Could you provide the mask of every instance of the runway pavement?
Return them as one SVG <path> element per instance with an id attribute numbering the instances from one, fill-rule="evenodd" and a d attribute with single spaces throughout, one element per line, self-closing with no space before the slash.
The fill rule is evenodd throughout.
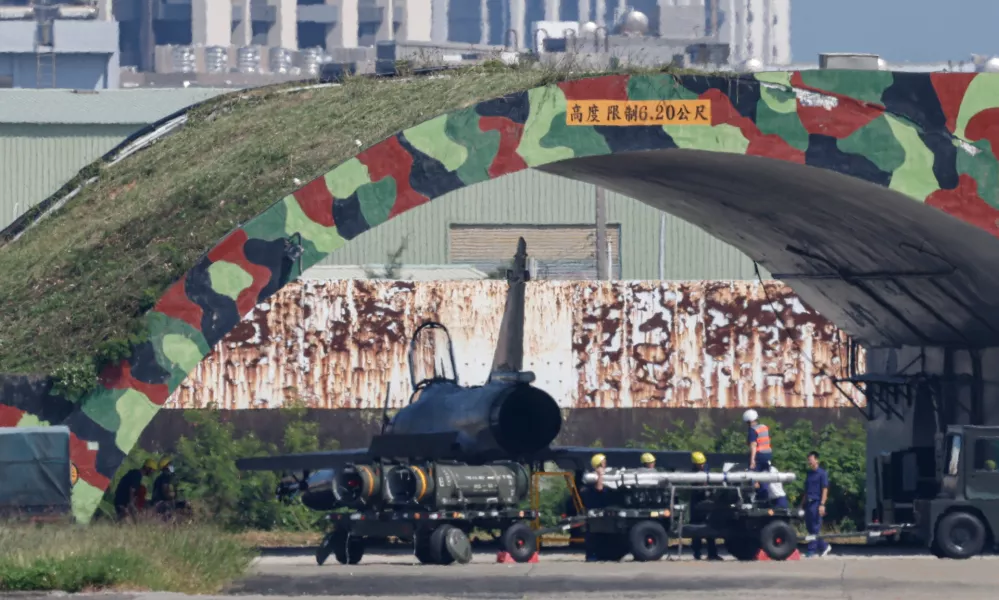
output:
<path id="1" fill-rule="evenodd" d="M 843 548 L 838 555 L 797 561 L 741 563 L 730 558 L 722 562 L 694 562 L 689 555 L 681 561 L 665 560 L 653 563 L 585 563 L 579 554 L 555 554 L 543 556 L 538 564 L 495 564 L 495 554 L 479 552 L 469 565 L 433 566 L 419 565 L 411 555 L 402 553 L 366 555 L 359 565 L 345 566 L 332 561 L 319 568 L 310 555 L 268 556 L 259 560 L 246 577 L 226 591 L 243 599 L 307 598 L 423 600 L 446 598 L 506 599 L 515 598 L 574 600 L 674 598 L 708 599 L 785 598 L 869 600 L 874 599 L 996 599 L 999 585 L 999 557 L 989 556 L 964 561 L 942 560 L 916 551 Z M 184 595 L 152 594 L 102 594 L 99 600 L 181 600 Z"/>

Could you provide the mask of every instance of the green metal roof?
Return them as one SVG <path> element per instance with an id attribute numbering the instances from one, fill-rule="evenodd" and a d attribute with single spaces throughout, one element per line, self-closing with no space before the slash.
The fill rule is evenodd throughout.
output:
<path id="1" fill-rule="evenodd" d="M 163 89 L 129 89 L 94 91 L 81 91 L 62 89 L 12 89 L 0 90 L 0 124 L 58 124 L 93 125 L 150 124 L 183 108 L 224 93 L 237 91 L 231 88 L 167 88 Z"/>

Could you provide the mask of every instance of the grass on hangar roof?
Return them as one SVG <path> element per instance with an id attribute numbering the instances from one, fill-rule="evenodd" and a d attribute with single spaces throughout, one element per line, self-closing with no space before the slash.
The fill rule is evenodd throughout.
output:
<path id="1" fill-rule="evenodd" d="M 560 81 L 607 74 L 561 67 L 508 67 L 494 63 L 405 80 L 349 77 L 340 85 L 282 94 L 301 83 L 270 86 L 215 98 L 189 112 L 187 124 L 176 133 L 110 167 L 92 164 L 77 179 L 99 177 L 63 206 L 31 227 L 17 240 L 0 246 L 0 306 L 4 307 L 0 328 L 0 373 L 55 373 L 62 379 L 95 373 L 93 361 L 126 356 L 128 344 L 141 338 L 140 319 L 171 283 L 177 280 L 226 234 L 296 189 L 294 179 L 307 182 L 394 133 L 438 115 L 483 100 Z M 666 67 L 627 72 L 706 73 Z"/>

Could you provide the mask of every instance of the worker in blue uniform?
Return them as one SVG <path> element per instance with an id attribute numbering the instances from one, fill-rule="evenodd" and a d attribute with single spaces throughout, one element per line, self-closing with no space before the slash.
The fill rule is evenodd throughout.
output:
<path id="1" fill-rule="evenodd" d="M 606 455 L 599 453 L 591 456 L 591 466 L 597 476 L 596 481 L 584 487 L 581 494 L 581 499 L 587 510 L 605 508 L 607 492 L 604 486 L 604 477 L 607 464 Z M 584 533 L 585 561 L 598 561 L 595 545 L 600 541 L 589 530 L 589 526 L 586 524 Z"/>
<path id="2" fill-rule="evenodd" d="M 760 423 L 758 413 L 752 408 L 743 413 L 743 421 L 748 424 L 747 441 L 750 456 L 749 465 L 751 471 L 762 472 L 769 472 L 772 458 L 772 450 L 770 434 L 768 426 Z M 767 500 L 769 496 L 769 489 L 767 483 L 759 483 L 757 498 L 763 501 Z"/>
<path id="3" fill-rule="evenodd" d="M 801 508 L 805 511 L 805 523 L 808 534 L 815 537 L 808 543 L 806 557 L 825 556 L 831 551 L 831 546 L 819 537 L 823 518 L 826 512 L 829 482 L 827 473 L 819 464 L 819 454 L 815 451 L 811 451 L 807 457 L 808 467 L 801 504 Z"/>
<path id="4" fill-rule="evenodd" d="M 700 485 L 696 485 L 695 489 L 690 492 L 690 522 L 700 524 L 706 522 L 709 514 L 702 505 L 712 499 L 712 493 L 709 489 L 702 490 L 696 489 Z M 691 472 L 709 472 L 706 463 L 706 457 L 702 452 L 696 451 L 691 454 Z M 717 553 L 716 538 L 707 538 L 707 548 L 708 560 L 713 561 L 722 560 Z M 695 560 L 701 560 L 703 539 L 696 536 L 691 539 L 691 546 Z"/>

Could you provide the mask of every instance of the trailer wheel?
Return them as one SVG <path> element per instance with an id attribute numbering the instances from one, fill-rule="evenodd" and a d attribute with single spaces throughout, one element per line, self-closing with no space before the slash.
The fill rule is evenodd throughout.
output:
<path id="1" fill-rule="evenodd" d="M 330 545 L 337 561 L 341 564 L 355 564 L 359 563 L 363 556 L 365 548 L 363 538 L 351 536 L 348 531 L 338 530 L 332 533 L 330 537 Z"/>
<path id="2" fill-rule="evenodd" d="M 524 522 L 516 522 L 502 532 L 500 541 L 502 550 L 509 553 L 515 562 L 521 563 L 526 562 L 534 555 L 537 546 L 536 541 L 536 536 L 533 530 Z"/>
<path id="3" fill-rule="evenodd" d="M 333 551 L 332 540 L 333 532 L 325 534 L 316 552 L 316 561 L 319 566 L 323 565 Z"/>
<path id="4" fill-rule="evenodd" d="M 790 524 L 782 520 L 775 520 L 766 524 L 760 531 L 760 547 L 770 559 L 781 561 L 786 560 L 793 554 L 797 547 L 797 532 Z"/>
<path id="5" fill-rule="evenodd" d="M 472 559 L 472 552 L 471 545 L 466 535 L 461 529 L 449 524 L 445 524 L 436 528 L 430 536 L 429 545 L 429 553 L 434 564 L 449 565 L 456 561 L 460 564 L 467 564 Z"/>
<path id="6" fill-rule="evenodd" d="M 935 538 L 944 557 L 955 559 L 966 559 L 981 553 L 984 547 L 986 534 L 984 526 L 978 518 L 968 512 L 955 512 L 946 515 L 940 519 L 937 525 Z"/>
<path id="7" fill-rule="evenodd" d="M 414 534 L 414 553 L 418 561 L 422 564 L 434 564 L 435 562 L 430 550 L 430 540 L 432 531 L 420 531 Z"/>
<path id="8" fill-rule="evenodd" d="M 759 541 L 759 537 L 745 534 L 733 533 L 725 537 L 725 548 L 733 557 L 740 561 L 750 561 L 755 559 L 760 549 Z"/>
<path id="9" fill-rule="evenodd" d="M 653 521 L 642 521 L 632 526 L 628 536 L 629 548 L 635 561 L 642 562 L 659 560 L 665 553 L 668 542 L 668 537 L 664 528 L 660 523 Z"/>

